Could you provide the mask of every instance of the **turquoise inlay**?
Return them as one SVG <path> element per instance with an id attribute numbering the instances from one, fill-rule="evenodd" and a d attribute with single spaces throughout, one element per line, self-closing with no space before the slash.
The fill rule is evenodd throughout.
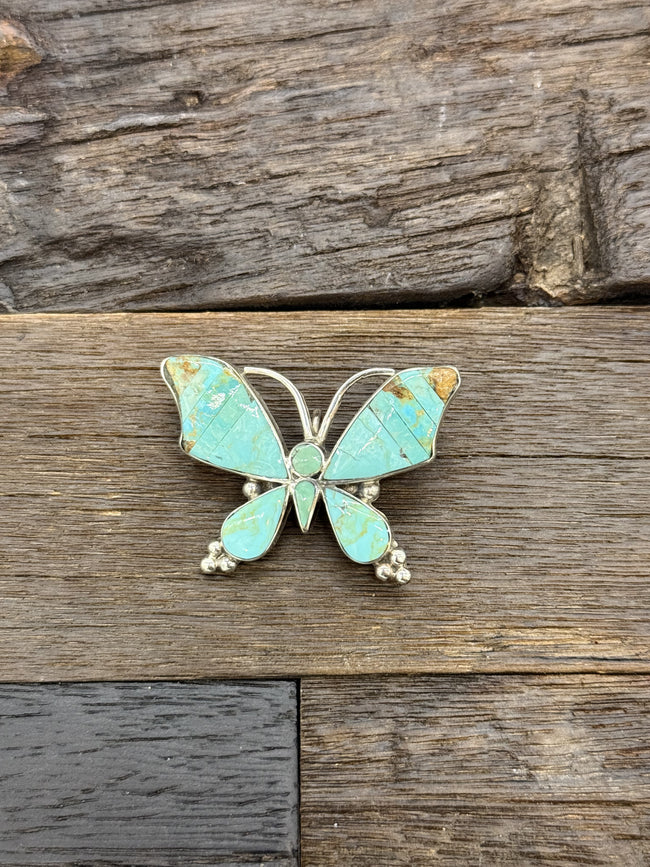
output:
<path id="1" fill-rule="evenodd" d="M 288 486 L 281 486 L 272 489 L 244 504 L 229 515 L 224 522 L 221 531 L 221 540 L 227 553 L 240 560 L 252 560 L 261 557 L 271 546 L 279 530 L 288 493 Z"/>
<path id="2" fill-rule="evenodd" d="M 205 390 L 196 402 L 190 413 L 183 417 L 182 424 L 184 447 L 189 452 L 203 439 L 202 448 L 205 452 L 210 448 L 209 441 L 219 442 L 241 414 L 251 399 L 245 387 L 238 381 L 225 372 L 212 379 L 209 389 Z"/>
<path id="3" fill-rule="evenodd" d="M 212 410 L 214 418 L 210 419 L 208 410 L 208 421 L 203 426 L 194 422 L 194 415 L 183 421 L 183 437 L 187 444 L 187 449 L 193 456 L 203 460 L 211 460 L 211 456 L 215 455 L 219 445 L 230 433 L 245 411 L 247 406 L 255 405 L 242 385 L 238 390 L 226 399 L 219 410 Z M 204 410 L 200 409 L 196 416 L 201 417 Z"/>
<path id="4" fill-rule="evenodd" d="M 192 456 L 216 466 L 248 475 L 280 481 L 288 478 L 282 446 L 272 426 L 252 392 L 240 378 L 235 370 L 216 360 L 199 356 L 179 356 L 165 360 L 165 376 L 177 397 L 181 419 L 183 448 Z"/>
<path id="5" fill-rule="evenodd" d="M 402 382 L 401 377 L 395 376 L 389 385 L 394 385 L 397 394 L 382 390 L 381 394 L 385 394 L 390 398 L 397 412 L 427 453 L 427 459 L 431 457 L 432 445 L 436 429 L 436 424 L 426 412 L 416 398 L 409 386 Z M 406 394 L 398 398 L 401 386 L 406 386 Z"/>
<path id="6" fill-rule="evenodd" d="M 210 387 L 215 380 L 223 374 L 223 369 L 219 366 L 203 364 L 189 382 L 180 395 L 180 411 L 183 416 L 189 415 L 197 404 L 202 398 L 205 392 L 206 388 Z"/>
<path id="7" fill-rule="evenodd" d="M 178 403 L 181 414 L 186 411 L 187 402 L 194 400 L 201 390 L 203 381 L 207 374 L 208 370 L 201 371 L 201 365 L 197 362 L 195 357 L 189 356 L 181 356 L 165 358 L 163 373 L 165 380 L 172 389 Z"/>
<path id="8" fill-rule="evenodd" d="M 325 488 L 324 496 L 328 515 L 337 539 L 347 556 L 359 563 L 370 563 L 382 557 L 389 548 L 391 539 L 388 524 L 382 515 L 375 509 L 337 488 Z"/>
<path id="9" fill-rule="evenodd" d="M 411 462 L 369 406 L 354 419 L 333 451 L 330 461 L 323 474 L 324 479 L 338 481 L 348 480 L 352 481 L 376 478 L 411 466 Z"/>
<path id="10" fill-rule="evenodd" d="M 430 368 L 408 370 L 394 377 L 374 395 L 369 404 L 351 423 L 334 450 L 323 475 L 324 479 L 336 481 L 354 481 L 380 477 L 429 460 L 431 456 L 436 429 L 445 404 L 425 377 Z M 376 421 L 369 416 L 372 412 Z"/>
<path id="11" fill-rule="evenodd" d="M 437 426 L 444 409 L 445 404 L 424 376 L 431 368 L 423 368 L 405 371 L 401 374 L 401 378 L 404 383 L 411 391 L 420 405 L 435 424 Z"/>
<path id="12" fill-rule="evenodd" d="M 298 475 L 305 476 L 311 476 L 319 472 L 323 464 L 323 456 L 321 450 L 313 443 L 304 442 L 295 446 L 290 455 L 291 466 Z"/>
<path id="13" fill-rule="evenodd" d="M 405 454 L 410 464 L 416 464 L 427 460 L 430 456 L 430 450 L 423 447 L 399 411 L 401 401 L 388 392 L 381 391 L 371 400 L 370 407 L 399 447 L 401 452 Z"/>
<path id="14" fill-rule="evenodd" d="M 301 529 L 305 531 L 309 528 L 314 504 L 319 492 L 318 486 L 311 479 L 301 479 L 295 486 L 293 492 L 293 496 L 296 512 Z"/>
<path id="15" fill-rule="evenodd" d="M 287 479 L 288 475 L 281 447 L 269 423 L 257 402 L 252 399 L 244 405 L 243 411 L 229 429 L 224 437 L 202 459 L 222 468 L 237 471 L 253 476 L 275 480 Z M 190 453 L 194 456 L 202 457 L 195 449 L 201 449 L 203 444 L 201 440 Z"/>

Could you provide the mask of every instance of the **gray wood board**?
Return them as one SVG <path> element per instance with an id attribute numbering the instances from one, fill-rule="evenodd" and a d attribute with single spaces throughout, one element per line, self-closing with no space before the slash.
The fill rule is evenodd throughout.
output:
<path id="1" fill-rule="evenodd" d="M 2 513 L 0 587 L 3 603 L 0 642 L 4 680 L 176 678 L 396 672 L 643 670 L 650 668 L 649 521 L 650 309 L 583 309 L 369 313 L 34 315 L 6 317 L 0 321 L 0 366 L 5 424 L 0 442 Z M 158 372 L 159 360 L 177 350 L 213 353 L 235 363 L 271 366 L 290 376 L 304 392 L 312 411 L 324 409 L 341 381 L 360 369 L 377 363 L 402 368 L 425 363 L 457 363 L 464 380 L 443 421 L 434 464 L 384 482 L 379 500 L 409 558 L 414 580 L 404 589 L 377 584 L 371 567 L 354 564 L 339 551 L 324 515 L 317 516 L 313 530 L 304 537 L 291 518 L 272 554 L 216 581 L 202 577 L 198 566 L 226 514 L 243 502 L 242 479 L 192 461 L 178 449 L 179 420 L 173 401 Z M 259 384 L 291 446 L 301 439 L 295 406 L 282 388 Z M 364 400 L 360 390 L 350 397 L 337 420 L 339 429 Z"/>
<path id="2" fill-rule="evenodd" d="M 0 20 L 0 148 L 0 298 L 6 310 L 207 309 L 281 305 L 314 306 L 436 304 L 470 294 L 548 303 L 588 301 L 650 286 L 650 138 L 647 4 L 625 0 L 468 3 L 464 0 L 336 3 L 295 1 L 262 5 L 245 0 L 168 0 L 119 4 L 102 0 L 8 0 Z"/>
<path id="3" fill-rule="evenodd" d="M 650 861 L 650 766 L 647 759 L 650 740 L 650 681 L 649 677 L 567 676 L 559 677 L 515 676 L 306 679 L 302 684 L 301 715 L 301 818 L 303 867 L 350 865 L 422 867 L 433 865 L 552 865 L 556 867 L 645 867 Z"/>
<path id="4" fill-rule="evenodd" d="M 257 865 L 262 863 L 285 867 L 297 864 L 298 757 L 296 684 L 279 682 L 40 685 L 0 685 L 0 862 L 5 865 Z"/>

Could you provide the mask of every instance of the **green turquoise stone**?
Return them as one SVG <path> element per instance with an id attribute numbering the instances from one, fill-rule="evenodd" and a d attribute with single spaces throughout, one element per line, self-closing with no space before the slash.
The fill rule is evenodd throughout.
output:
<path id="1" fill-rule="evenodd" d="M 215 359 L 192 355 L 167 358 L 163 365 L 163 375 L 175 395 L 181 418 L 182 448 L 193 457 L 217 467 L 258 478 L 280 481 L 288 478 L 281 442 L 256 397 L 233 368 Z"/>
<path id="2" fill-rule="evenodd" d="M 437 426 L 445 404 L 427 378 L 430 368 L 408 370 L 391 378 L 377 393 L 350 424 L 333 450 L 330 460 L 323 474 L 325 480 L 351 482 L 382 477 L 425 462 L 431 458 Z"/>
<path id="3" fill-rule="evenodd" d="M 374 508 L 337 488 L 325 488 L 324 497 L 329 518 L 338 542 L 348 557 L 359 563 L 370 563 L 382 557 L 390 547 L 391 537 L 388 525 L 383 516 Z"/>
<path id="4" fill-rule="evenodd" d="M 410 466 L 428 460 L 431 451 L 422 445 L 408 419 L 408 415 L 400 411 L 401 405 L 385 392 L 381 390 L 372 400 L 368 409 L 373 413 L 393 441 L 398 444 L 402 455 Z M 412 410 L 410 403 L 407 408 Z"/>
<path id="5" fill-rule="evenodd" d="M 318 486 L 312 481 L 308 479 L 302 479 L 295 486 L 293 492 L 294 503 L 299 523 L 304 533 L 309 527 L 310 521 L 314 504 L 319 492 Z"/>
<path id="6" fill-rule="evenodd" d="M 265 554 L 271 546 L 280 528 L 288 494 L 288 487 L 280 486 L 271 489 L 246 503 L 230 514 L 224 522 L 221 532 L 221 541 L 227 553 L 240 560 L 254 560 Z"/>
<path id="7" fill-rule="evenodd" d="M 443 412 L 445 404 L 425 376 L 426 370 L 412 370 L 403 372 L 401 376 L 402 381 L 413 394 L 416 400 L 433 423 L 435 429 Z"/>
<path id="8" fill-rule="evenodd" d="M 311 476 L 319 472 L 323 464 L 323 455 L 320 449 L 315 444 L 306 442 L 296 445 L 290 455 L 290 462 L 293 469 L 298 475 L 305 476 Z"/>

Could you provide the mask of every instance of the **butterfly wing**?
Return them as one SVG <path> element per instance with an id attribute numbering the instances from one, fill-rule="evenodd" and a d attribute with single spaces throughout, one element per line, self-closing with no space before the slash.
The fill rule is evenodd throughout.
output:
<path id="1" fill-rule="evenodd" d="M 183 355 L 166 358 L 161 365 L 162 376 L 174 395 L 181 419 L 181 446 L 186 453 L 198 460 L 214 466 L 247 476 L 270 481 L 284 481 L 289 479 L 281 437 L 262 402 L 238 372 L 224 362 L 217 359 L 194 355 Z"/>
<path id="2" fill-rule="evenodd" d="M 360 563 L 371 563 L 381 558 L 391 547 L 391 531 L 383 514 L 373 507 L 350 494 L 335 487 L 325 487 L 324 492 L 324 499 L 329 519 L 338 542 L 347 556 L 354 561 Z"/>
<path id="3" fill-rule="evenodd" d="M 281 528 L 289 496 L 289 488 L 286 484 L 273 488 L 247 502 L 232 512 L 224 521 L 221 531 L 221 541 L 226 552 L 238 560 L 248 561 L 260 558 L 271 548 Z"/>
<path id="4" fill-rule="evenodd" d="M 403 371 L 395 375 L 375 393 L 352 420 L 334 447 L 321 477 L 323 481 L 350 483 L 389 476 L 433 459 L 436 433 L 446 405 L 461 381 L 458 371 L 451 367 L 436 368 L 416 368 Z"/>

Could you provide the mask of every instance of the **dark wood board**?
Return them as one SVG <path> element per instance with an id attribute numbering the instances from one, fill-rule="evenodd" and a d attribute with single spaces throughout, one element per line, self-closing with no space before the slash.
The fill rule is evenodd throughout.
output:
<path id="1" fill-rule="evenodd" d="M 298 757 L 296 684 L 279 682 L 40 685 L 0 686 L 0 863 L 7 865 L 272 865 L 286 867 L 297 864 Z"/>
<path id="2" fill-rule="evenodd" d="M 455 865 L 552 865 L 556 867 L 645 867 L 650 859 L 650 679 L 644 676 L 477 676 L 310 679 L 302 681 L 301 718 L 301 822 L 303 867 Z"/>
<path id="3" fill-rule="evenodd" d="M 391 672 L 650 670 L 649 520 L 650 310 L 640 309 L 579 310 L 510 310 L 466 312 L 221 314 L 8 317 L 0 322 L 0 370 L 3 384 L 1 596 L 0 651 L 4 680 L 181 678 Z M 157 371 L 161 357 L 178 350 L 217 354 L 235 363 L 271 366 L 290 376 L 305 393 L 312 410 L 323 409 L 342 380 L 360 368 L 379 363 L 401 368 L 424 363 L 456 363 L 465 379 L 442 424 L 435 463 L 384 483 L 379 500 L 409 558 L 414 580 L 402 589 L 377 584 L 370 568 L 353 564 L 340 552 L 322 514 L 305 538 L 291 519 L 273 553 L 216 581 L 201 576 L 198 566 L 225 515 L 243 501 L 240 478 L 191 461 L 177 447 L 179 424 L 174 404 Z M 285 393 L 260 385 L 291 445 L 298 440 L 297 412 Z M 339 427 L 364 398 L 358 392 L 342 408 Z"/>
<path id="4" fill-rule="evenodd" d="M 648 4 L 626 0 L 546 0 L 542 3 L 394 0 L 330 3 L 317 0 L 262 4 L 244 0 L 134 0 L 7 0 L 0 15 L 0 209 L 0 297 L 6 310 L 207 309 L 275 306 L 437 304 L 468 295 L 547 303 L 591 301 L 621 292 L 646 291 L 650 285 L 650 145 L 648 41 Z"/>

